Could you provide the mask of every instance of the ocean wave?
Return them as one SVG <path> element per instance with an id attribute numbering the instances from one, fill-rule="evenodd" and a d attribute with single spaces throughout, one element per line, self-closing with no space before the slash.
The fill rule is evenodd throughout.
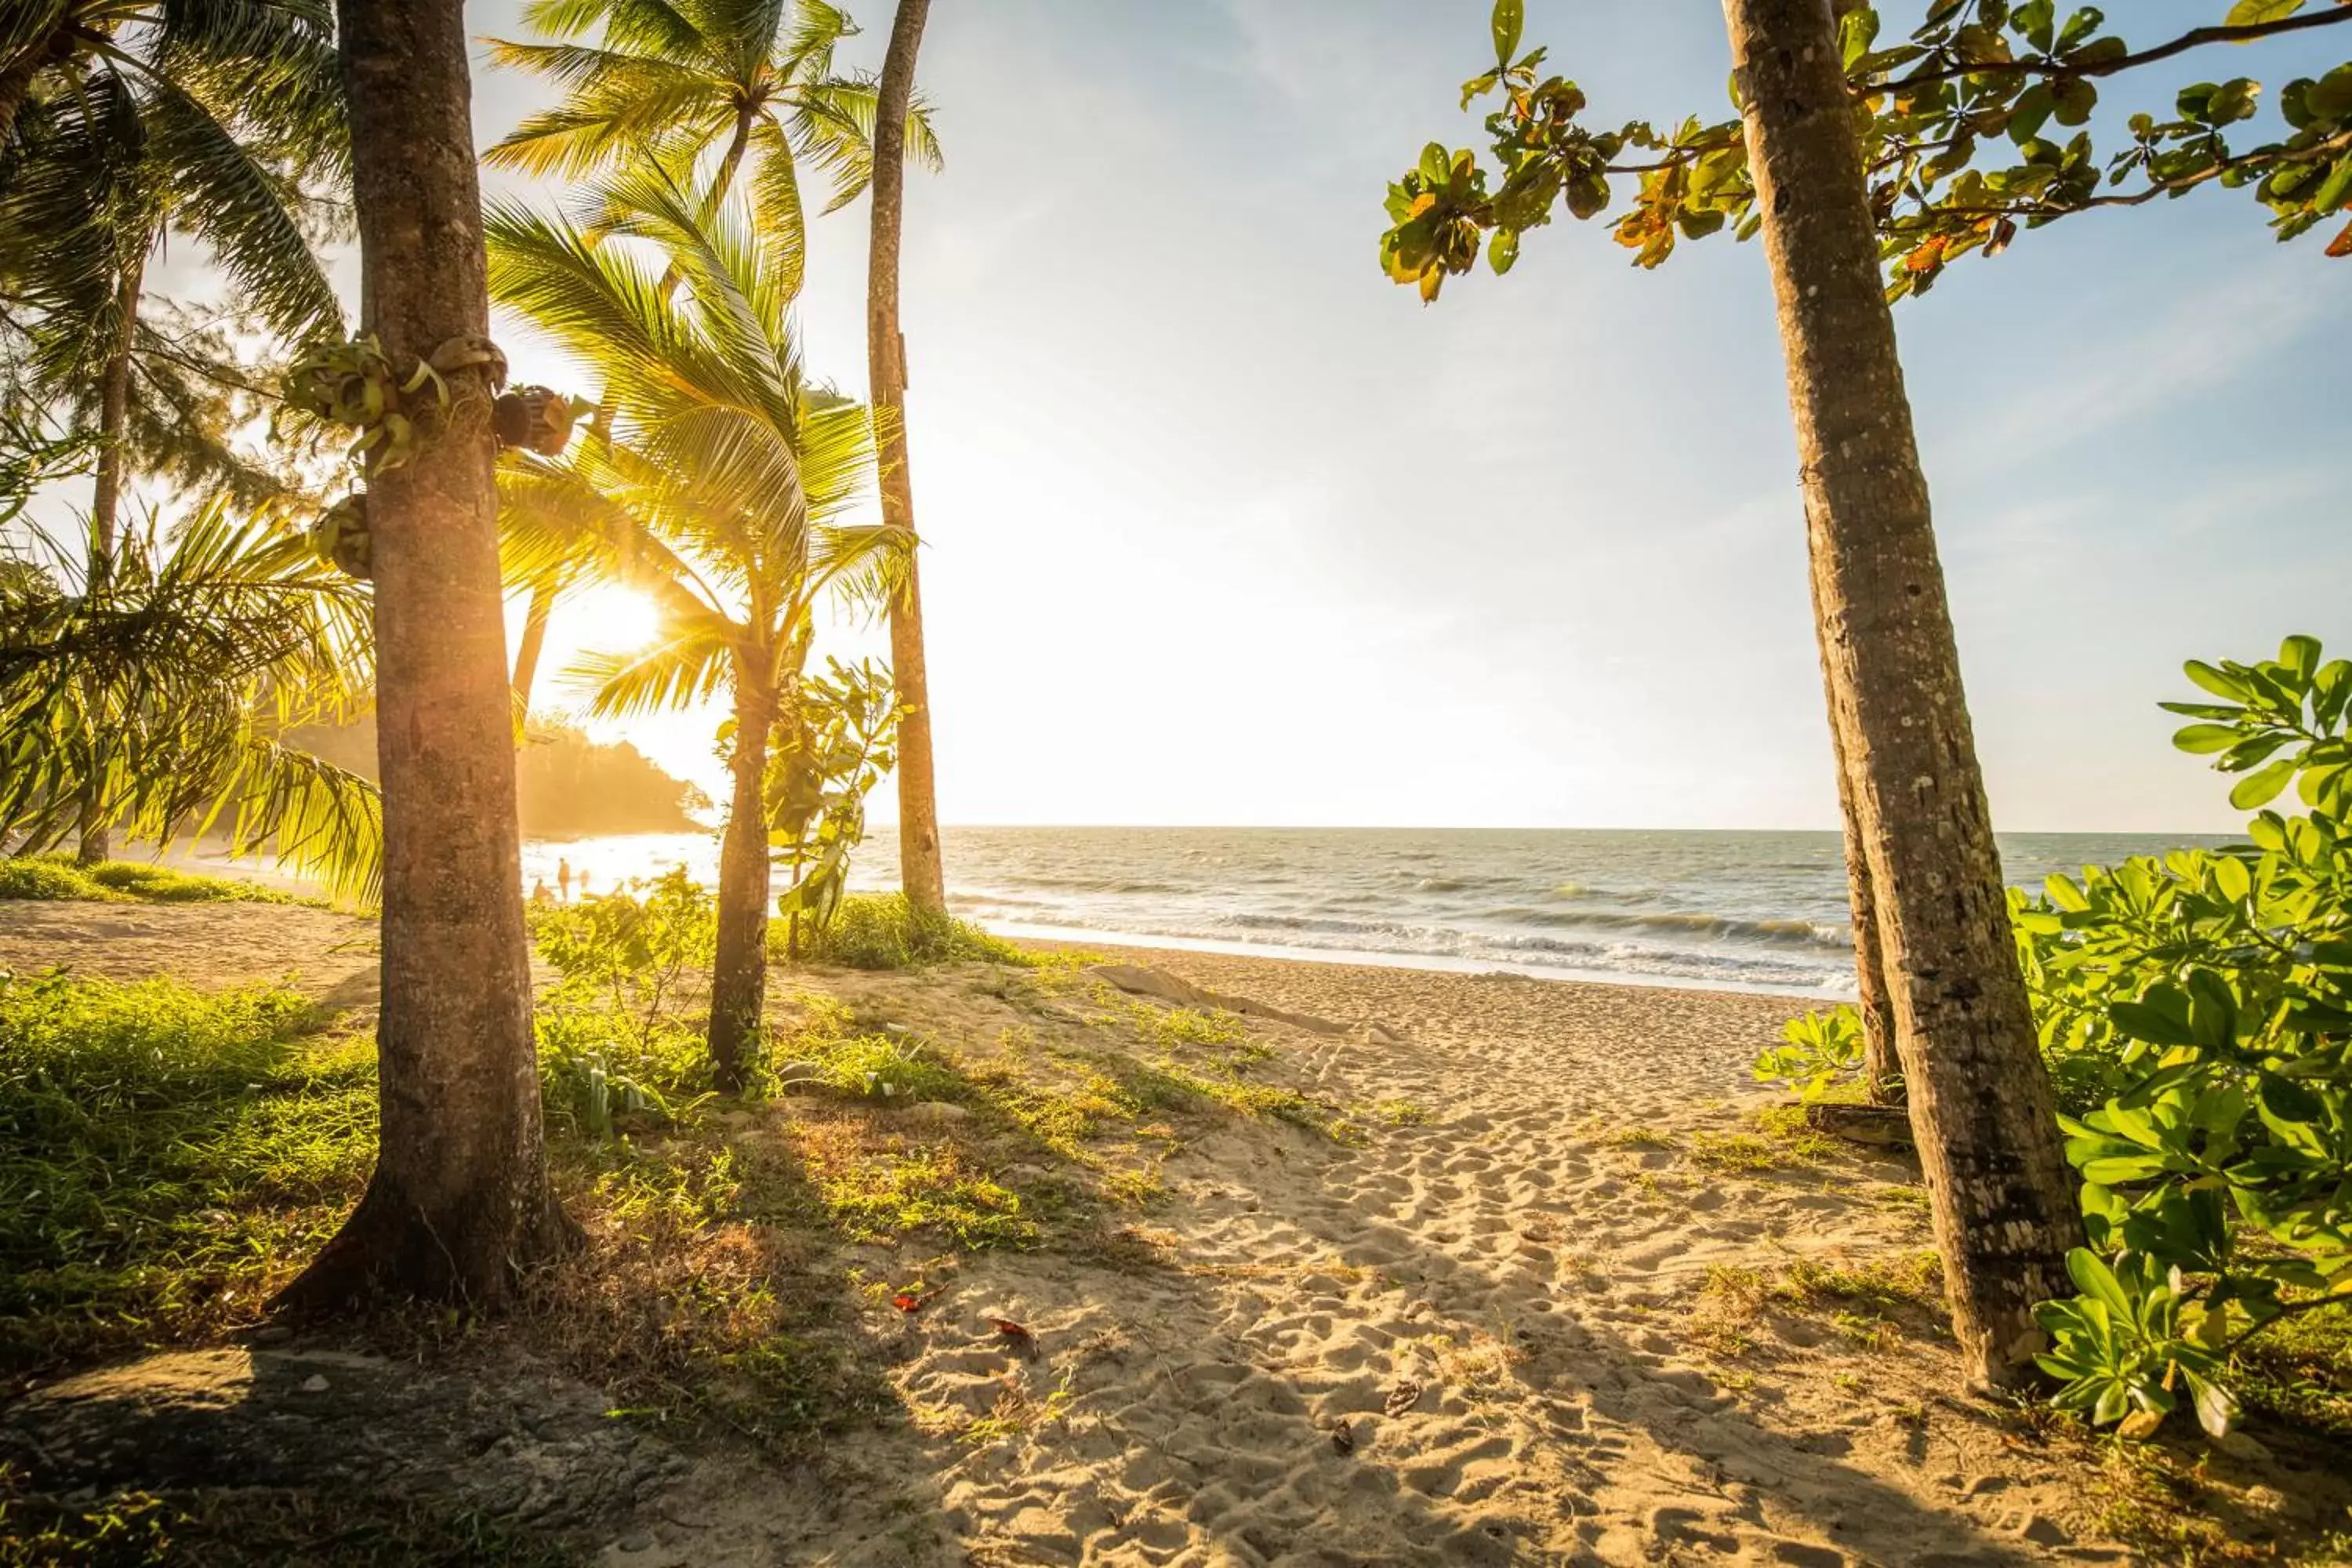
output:
<path id="1" fill-rule="evenodd" d="M 1512 906 L 1486 911 L 1482 918 L 1502 924 L 1523 924 L 1547 928 L 1580 928 L 1688 933 L 1758 942 L 1843 949 L 1851 947 L 1850 929 L 1843 925 L 1826 925 L 1798 918 L 1741 918 L 1706 912 L 1562 910 Z"/>

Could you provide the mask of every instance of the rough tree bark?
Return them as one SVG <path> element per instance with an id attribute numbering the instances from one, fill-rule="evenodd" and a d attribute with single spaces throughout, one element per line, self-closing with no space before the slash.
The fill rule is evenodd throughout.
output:
<path id="1" fill-rule="evenodd" d="M 868 308 L 870 399 L 881 426 L 880 501 L 886 524 L 912 532 L 915 525 L 904 411 L 907 374 L 899 314 L 899 282 L 906 126 L 916 61 L 929 0 L 899 0 L 879 80 L 874 142 Z M 907 710 L 899 726 L 897 773 L 902 889 L 912 907 L 930 912 L 945 911 L 944 875 L 936 803 L 933 742 L 918 565 L 911 552 L 906 563 L 904 583 L 889 611 L 894 687 Z"/>
<path id="2" fill-rule="evenodd" d="M 724 1092 L 740 1092 L 759 1058 L 767 976 L 766 938 L 771 873 L 763 787 L 770 737 L 776 721 L 776 699 L 763 674 L 737 661 L 730 808 L 721 844 L 708 1043 L 718 1087 Z"/>
<path id="3" fill-rule="evenodd" d="M 1836 693 L 1829 675 L 1829 658 L 1820 552 L 1811 550 L 1812 601 L 1817 630 L 1822 635 L 1822 654 L 1832 737 L 1857 983 L 1856 1006 L 1864 1032 L 1864 1082 L 1870 1103 L 1882 1106 L 1900 1102 L 1900 1068 L 1895 1047 L 1895 1025 L 1892 1000 L 1885 979 L 1878 925 L 1878 915 L 1851 771 L 1852 746 L 1838 721 Z"/>
<path id="4" fill-rule="evenodd" d="M 2026 1381 L 2042 1338 L 2030 1313 L 2036 1302 L 2071 1291 L 2063 1258 L 2082 1234 L 2012 939 L 1918 458 L 1829 0 L 1723 0 L 1786 353 L 1811 547 L 1819 572 L 1821 634 L 1834 730 L 1846 738 L 1853 808 L 1864 849 L 1915 1133 L 1927 1179 L 1957 1334 L 1973 1381 L 2002 1387 Z"/>
<path id="5" fill-rule="evenodd" d="M 91 552 L 87 567 L 89 589 L 95 594 L 110 579 L 119 534 L 119 518 L 127 458 L 123 447 L 148 240 L 143 234 L 136 237 L 124 257 L 116 300 L 115 340 L 101 372 L 99 442 L 91 500 Z M 102 753 L 90 759 L 90 777 L 84 783 L 79 827 L 78 863 L 86 867 L 101 864 L 110 857 L 110 837 L 102 784 L 108 762 Z"/>
<path id="6" fill-rule="evenodd" d="M 551 1194 L 544 1165 L 520 871 L 518 819 L 498 549 L 489 383 L 480 367 L 449 374 L 450 409 L 403 468 L 376 474 L 368 486 L 377 660 L 379 758 L 384 816 L 379 1159 L 367 1191 L 341 1231 L 279 1300 L 295 1310 L 333 1310 L 381 1295 L 451 1300 L 482 1310 L 506 1303 L 520 1268 L 560 1252 L 573 1236 Z M 364 274 L 362 323 L 403 370 L 451 339 L 488 332 L 488 306 L 462 0 L 341 0 L 340 47 L 352 128 L 354 192 Z"/>

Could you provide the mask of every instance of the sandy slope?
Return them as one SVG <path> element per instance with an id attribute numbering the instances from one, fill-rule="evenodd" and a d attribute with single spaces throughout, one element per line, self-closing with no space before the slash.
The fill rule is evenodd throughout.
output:
<path id="1" fill-rule="evenodd" d="M 1757 1138 L 1746 1063 L 1798 1005 L 1771 998 L 1166 953 L 1132 955 L 1210 987 L 1348 1024 L 1381 1023 L 1402 1043 L 1254 1022 L 1266 1075 L 1352 1109 L 1369 1132 L 1356 1147 L 1280 1123 L 1227 1119 L 1165 1160 L 1166 1201 L 1137 1220 L 1120 1253 L 972 1256 L 919 1313 L 874 1304 L 865 1329 L 911 1420 L 849 1442 L 822 1468 L 778 1477 L 748 1459 L 709 1457 L 675 1495 L 613 1537 L 608 1563 L 1286 1564 L 1559 1563 L 1979 1563 L 2126 1561 L 2095 1535 L 2095 1495 L 2083 1451 L 2011 1415 L 1956 1401 L 1957 1363 L 1929 1309 L 1772 1288 L 1813 1266 L 1914 1278 L 1928 1237 L 1914 1166 L 1895 1157 L 1794 1152 Z M 240 978 L 299 971 L 339 991 L 323 950 L 362 929 L 318 910 L 0 907 L 0 963 L 70 959 L 87 971 Z M 821 988 L 884 1011 L 941 1044 L 983 1058 L 1009 1028 L 1083 1033 L 1083 1016 L 1017 1008 L 1000 978 L 946 970 L 924 976 L 824 976 Z M 2293 1514 L 2342 1513 L 2341 1483 L 2282 1474 L 2256 1458 L 2236 1478 L 2250 1533 Z M 929 1247 L 845 1247 L 842 1261 L 880 1279 L 913 1276 Z M 998 1317 L 1030 1328 L 1027 1352 L 992 1326 Z"/>

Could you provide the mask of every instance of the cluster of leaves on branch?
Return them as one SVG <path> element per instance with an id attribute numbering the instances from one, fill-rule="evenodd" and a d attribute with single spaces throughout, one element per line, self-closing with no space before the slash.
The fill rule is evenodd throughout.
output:
<path id="1" fill-rule="evenodd" d="M 2042 1364 L 2064 1382 L 2060 1402 L 2141 1435 L 2185 1402 L 2210 1431 L 2225 1431 L 2236 1408 L 2226 1377 L 2234 1348 L 2284 1317 L 2352 1299 L 2352 748 L 2345 726 L 2352 698 L 2352 661 L 2323 662 L 2316 639 L 2294 637 L 2272 661 L 2187 667 L 2213 700 L 2165 705 L 2195 720 L 2175 741 L 2242 777 L 2231 799 L 2256 815 L 2243 844 L 2053 878 L 2043 897 L 2012 893 L 2012 917 L 2045 1047 L 2059 1079 L 2069 1159 L 2080 1172 L 2090 1246 L 2069 1259 L 2081 1296 L 2041 1309 L 2053 1344 Z M 2293 784 L 2305 811 L 2293 816 L 2270 807 Z"/>
<path id="2" fill-rule="evenodd" d="M 772 752 L 764 784 L 772 850 L 789 863 L 792 883 L 780 897 L 779 912 L 788 918 L 806 913 L 820 929 L 829 921 L 845 889 L 850 856 L 866 835 L 866 798 L 896 764 L 898 727 L 906 709 L 897 699 L 888 670 L 869 659 L 850 666 L 829 657 L 827 674 L 804 677 L 797 689 L 796 722 Z"/>
<path id="3" fill-rule="evenodd" d="M 2095 6 L 2063 12 L 2050 0 L 1933 0 L 1924 22 L 1901 42 L 1885 43 L 1875 6 L 1842 7 L 1841 39 L 1892 299 L 1927 290 L 1949 263 L 1970 253 L 1999 254 L 2018 234 L 2087 210 L 2178 197 L 2208 184 L 2252 190 L 2281 239 L 2293 239 L 2352 210 L 2352 64 L 2290 82 L 2276 95 L 2277 121 L 2256 130 L 2263 86 L 2247 77 L 2200 82 L 2180 90 L 2168 111 L 2132 113 L 2125 141 L 2102 152 L 2090 126 L 2105 79 L 2210 44 L 2243 42 L 2352 20 L 2352 0 L 2237 0 L 2218 23 L 2136 52 Z M 1435 142 L 1390 191 L 1381 260 L 1391 276 L 1433 300 L 1447 276 L 1470 270 L 1483 244 L 1495 272 L 1510 269 L 1525 230 L 1548 225 L 1559 206 L 1583 220 L 1609 210 L 1622 181 L 1635 188 L 1612 230 L 1645 268 L 1663 264 L 1679 243 L 1729 228 L 1745 240 L 1760 226 L 1741 122 L 1689 117 L 1666 131 L 1637 120 L 1610 131 L 1580 122 L 1587 97 L 1573 80 L 1543 72 L 1546 50 L 1519 53 L 1523 0 L 1497 0 L 1492 20 L 1496 66 L 1465 84 L 1463 104 L 1500 92 L 1503 105 L 1486 119 L 1494 166 Z M 2352 257 L 2352 221 L 2326 246 L 2329 257 Z"/>

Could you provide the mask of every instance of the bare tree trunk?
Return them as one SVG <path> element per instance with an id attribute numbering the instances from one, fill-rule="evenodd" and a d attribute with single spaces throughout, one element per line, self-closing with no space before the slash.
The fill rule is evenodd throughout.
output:
<path id="1" fill-rule="evenodd" d="M 89 591 L 99 594 L 112 576 L 120 528 L 120 510 L 127 461 L 124 447 L 138 315 L 142 300 L 148 239 L 144 234 L 135 237 L 123 259 L 116 300 L 115 342 L 101 372 L 99 444 L 91 502 L 91 552 L 87 567 Z M 102 750 L 90 758 L 90 776 L 84 781 L 79 830 L 78 864 L 95 867 L 110 858 L 110 838 L 103 784 L 108 761 Z"/>
<path id="2" fill-rule="evenodd" d="M 771 878 L 763 787 L 769 740 L 775 720 L 776 700 L 739 665 L 736 677 L 731 804 L 721 844 L 708 1043 L 717 1083 L 723 1092 L 740 1092 L 747 1084 L 761 1050 L 767 968 L 766 940 Z"/>
<path id="3" fill-rule="evenodd" d="M 1857 787 L 1852 778 L 1852 747 L 1837 721 L 1836 692 L 1829 675 L 1829 650 L 1824 639 L 1822 654 L 1832 728 L 1857 983 L 1856 1007 L 1864 1030 L 1864 1082 L 1868 1100 L 1875 1106 L 1899 1102 L 1901 1069 L 1895 1046 L 1896 1029 L 1892 1001 L 1885 975 L 1878 912 L 1856 801 Z M 1823 601 L 1821 555 L 1811 545 L 1812 600 L 1817 629 L 1824 637 L 1830 622 Z"/>
<path id="4" fill-rule="evenodd" d="M 871 402 L 881 423 L 880 500 L 885 524 L 912 532 L 915 525 L 904 411 L 907 374 L 899 314 L 899 279 L 906 128 L 916 60 L 929 0 L 899 0 L 879 82 L 874 144 L 872 233 L 869 258 L 868 342 Z M 902 889 L 911 907 L 927 913 L 945 911 L 944 873 L 937 813 L 932 729 L 917 562 L 909 555 L 903 585 L 889 607 L 893 682 L 906 710 L 898 731 L 898 785 Z"/>
<path id="5" fill-rule="evenodd" d="M 1916 1139 L 1925 1166 L 1958 1337 L 1973 1382 L 2005 1386 L 2025 1382 L 2043 1337 L 2031 1316 L 2034 1304 L 2071 1291 L 2063 1259 L 2082 1233 L 2014 947 L 1894 331 L 1878 271 L 1877 245 L 1829 0 L 1724 0 L 1780 321 L 1821 606 L 1821 634 L 1834 731 L 1846 738 L 1853 810 L 1864 843 Z"/>
<path id="6" fill-rule="evenodd" d="M 377 663 L 379 758 L 384 816 L 379 1157 L 369 1188 L 338 1236 L 279 1300 L 296 1310 L 340 1309 L 381 1295 L 450 1300 L 487 1310 L 508 1301 L 520 1268 L 560 1252 L 573 1236 L 551 1194 L 545 1169 L 520 876 L 518 816 L 499 559 L 488 379 L 475 367 L 447 375 L 451 405 L 441 428 L 425 427 L 413 458 L 369 482 Z M 364 272 L 364 324 L 403 370 L 454 337 L 487 334 L 486 270 L 461 0 L 341 0 L 340 44 L 352 123 L 354 190 Z"/>

